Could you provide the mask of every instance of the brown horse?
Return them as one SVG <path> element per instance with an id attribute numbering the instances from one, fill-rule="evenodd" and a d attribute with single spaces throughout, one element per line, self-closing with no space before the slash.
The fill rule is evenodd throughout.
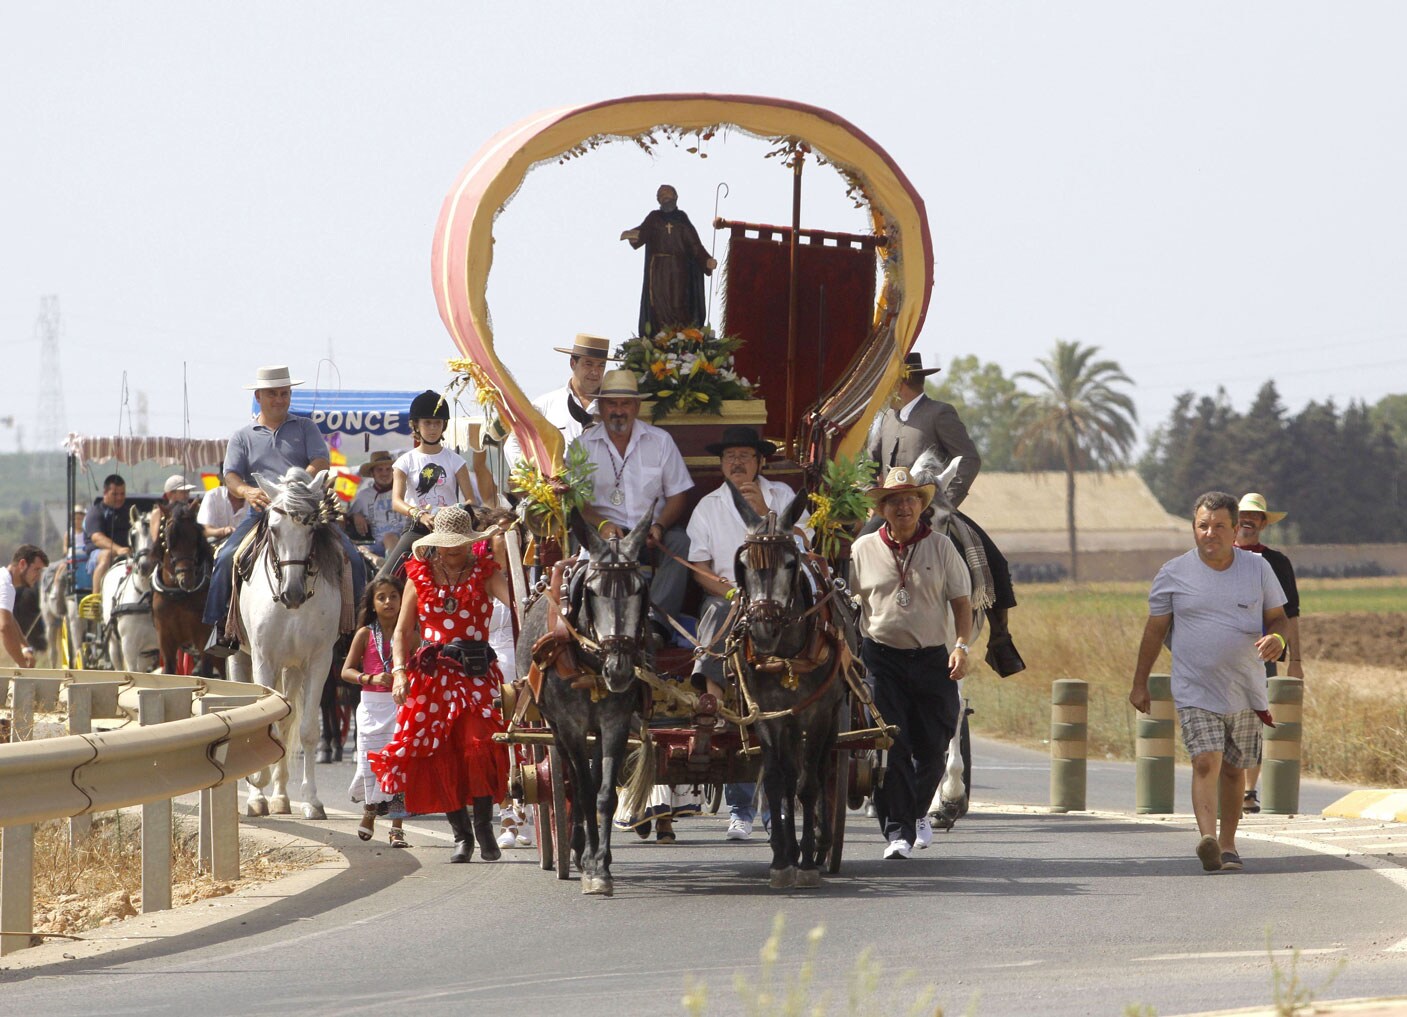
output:
<path id="1" fill-rule="evenodd" d="M 209 676 L 214 673 L 213 660 L 203 652 L 211 627 L 201 620 L 213 566 L 214 556 L 192 507 L 185 503 L 176 503 L 164 508 L 158 537 L 143 567 L 150 572 L 153 592 L 152 615 L 157 630 L 162 672 L 170 674 L 178 673 L 178 652 L 181 648 L 200 659 L 196 674 Z"/>

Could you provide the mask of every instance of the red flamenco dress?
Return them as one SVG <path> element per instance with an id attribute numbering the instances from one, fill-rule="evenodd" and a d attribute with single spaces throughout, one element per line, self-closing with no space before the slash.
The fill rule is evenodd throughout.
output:
<path id="1" fill-rule="evenodd" d="M 435 652 L 453 639 L 487 640 L 493 603 L 484 586 L 498 568 L 490 555 L 480 555 L 469 575 L 452 586 L 436 586 L 430 565 L 412 556 L 406 563 L 406 575 L 416 591 L 418 619 L 424 644 L 408 664 L 408 696 L 397 712 L 395 735 L 381 752 L 369 755 L 370 765 L 385 793 L 404 792 L 406 811 L 417 814 L 453 813 L 477 798 L 503 799 L 506 793 L 509 763 L 507 746 L 491 741 L 492 734 L 505 730 L 504 718 L 492 703 L 503 676 L 496 662 L 490 665 L 487 677 L 467 677 L 458 661 Z"/>

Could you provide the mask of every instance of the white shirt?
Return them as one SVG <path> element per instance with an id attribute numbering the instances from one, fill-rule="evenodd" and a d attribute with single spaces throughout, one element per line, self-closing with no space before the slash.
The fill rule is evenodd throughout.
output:
<path id="1" fill-rule="evenodd" d="M 608 435 L 604 424 L 598 423 L 587 429 L 577 438 L 576 443 L 584 448 L 590 461 L 596 464 L 592 502 L 594 508 L 613 523 L 627 530 L 631 529 L 649 512 L 658 513 L 666 499 L 688 490 L 694 486 L 684 461 L 672 437 L 661 428 L 638 419 L 634 423 L 624 457 L 620 455 Z M 618 490 L 621 504 L 612 504 L 612 498 Z"/>
<path id="2" fill-rule="evenodd" d="M 924 396 L 924 393 L 921 393 L 897 411 L 897 417 L 900 422 L 906 422 L 912 411 Z"/>
<path id="3" fill-rule="evenodd" d="M 574 402 L 580 406 L 569 384 L 543 394 L 532 400 L 532 404 L 550 423 L 561 431 L 565 445 L 569 445 L 584 431 L 584 426 L 571 413 L 568 404 Z M 515 435 L 510 435 L 504 446 L 505 458 L 511 467 L 524 458 L 520 444 Z M 592 399 L 582 408 L 590 414 L 596 401 Z"/>
<path id="4" fill-rule="evenodd" d="M 388 488 L 383 492 L 377 492 L 374 481 L 369 478 L 361 483 L 351 506 L 351 513 L 363 515 L 367 519 L 371 537 L 379 541 L 386 533 L 400 533 L 404 528 L 404 520 L 396 514 L 392 506 L 393 488 Z"/>
<path id="5" fill-rule="evenodd" d="M 690 544 L 688 559 L 695 562 L 711 561 L 713 571 L 730 583 L 735 583 L 735 557 L 747 534 L 747 527 L 734 503 L 729 486 L 725 483 L 701 499 L 691 515 L 687 528 Z M 788 485 L 759 475 L 757 481 L 767 506 L 780 516 L 793 500 L 794 493 Z M 801 522 L 809 518 L 809 512 L 802 512 Z"/>
<path id="6" fill-rule="evenodd" d="M 247 503 L 236 512 L 231 505 L 228 488 L 222 485 L 205 493 L 201 500 L 197 513 L 197 521 L 203 526 L 212 528 L 237 527 L 249 513 L 249 507 Z"/>
<path id="7" fill-rule="evenodd" d="M 16 590 L 9 567 L 0 567 L 0 611 L 13 613 L 16 597 Z"/>
<path id="8" fill-rule="evenodd" d="M 393 465 L 395 470 L 406 476 L 403 501 L 413 507 L 433 510 L 459 503 L 462 499 L 458 488 L 457 475 L 459 470 L 466 467 L 466 461 L 452 449 L 442 448 L 432 456 L 417 448 L 402 454 Z M 463 494 L 477 504 L 479 498 L 474 478 L 470 475 L 471 491 Z"/>

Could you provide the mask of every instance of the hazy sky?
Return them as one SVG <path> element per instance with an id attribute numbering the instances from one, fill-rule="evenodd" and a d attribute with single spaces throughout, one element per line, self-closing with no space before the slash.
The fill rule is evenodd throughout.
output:
<path id="1" fill-rule="evenodd" d="M 972 352 L 1011 371 L 1027 369 L 1061 337 L 1100 346 L 1134 378 L 1143 431 L 1163 421 L 1177 392 L 1225 387 L 1239 407 L 1271 376 L 1292 410 L 1315 398 L 1371 400 L 1407 389 L 1407 5 L 1398 3 L 1095 3 L 514 3 L 4 3 L 0 8 L 0 356 L 5 377 L 0 416 L 15 414 L 32 448 L 40 385 L 35 323 L 42 294 L 58 294 L 63 317 L 62 370 L 68 429 L 107 435 L 118 429 L 122 372 L 148 398 L 151 433 L 183 433 L 182 363 L 188 372 L 191 434 L 224 437 L 248 412 L 242 384 L 259 364 L 288 363 L 299 377 L 348 388 L 438 388 L 454 348 L 438 317 L 429 280 L 430 243 L 444 193 L 487 137 L 539 109 L 661 90 L 776 94 L 833 109 L 886 147 L 925 198 L 936 251 L 935 292 L 918 348 L 928 360 Z M 651 157 L 626 146 L 534 172 L 500 219 L 489 297 L 500 349 L 530 394 L 562 383 L 566 359 L 544 351 L 584 329 L 626 338 L 638 307 L 640 256 L 615 238 L 649 211 L 658 182 L 675 182 L 695 223 L 707 227 L 720 179 L 730 187 L 718 210 L 732 219 L 786 222 L 790 180 L 761 144 L 737 135 L 714 143 L 707 161 L 670 149 Z M 831 174 L 808 175 L 804 223 L 829 230 L 863 228 Z M 0 425 L 0 451 L 15 448 L 15 429 Z"/>

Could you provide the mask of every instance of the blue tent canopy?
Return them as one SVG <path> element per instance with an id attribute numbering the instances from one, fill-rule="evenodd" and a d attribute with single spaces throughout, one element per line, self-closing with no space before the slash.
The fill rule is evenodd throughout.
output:
<path id="1" fill-rule="evenodd" d="M 349 437 L 365 435 L 373 437 L 400 435 L 408 438 L 411 434 L 408 410 L 418 391 L 320 390 L 295 388 L 292 393 L 290 411 L 295 414 L 310 417 L 324 435 L 342 434 Z M 256 400 L 252 408 L 254 413 L 259 412 Z"/>

